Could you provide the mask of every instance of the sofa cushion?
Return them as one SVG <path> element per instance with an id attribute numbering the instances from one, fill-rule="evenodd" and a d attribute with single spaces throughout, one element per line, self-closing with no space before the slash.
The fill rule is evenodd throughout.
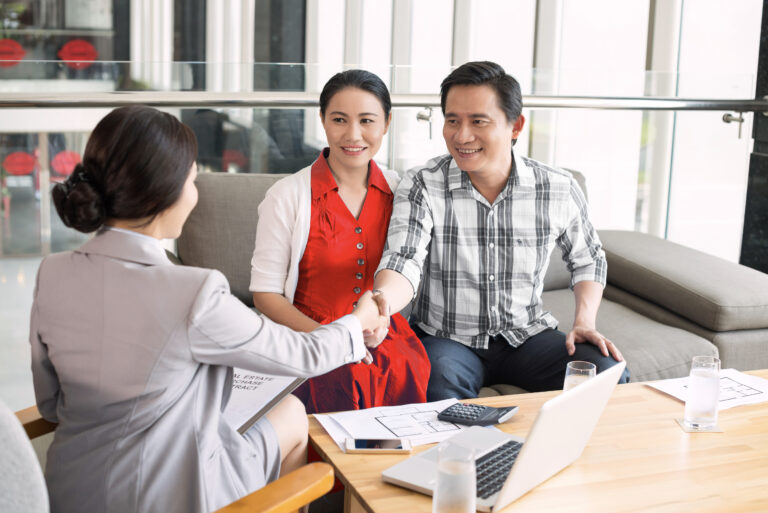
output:
<path id="1" fill-rule="evenodd" d="M 518 394 L 527 393 L 527 390 L 513 385 L 503 384 L 498 384 L 485 387 L 481 388 L 478 394 L 478 397 L 491 397 L 501 395 L 513 395 Z"/>
<path id="2" fill-rule="evenodd" d="M 233 294 L 249 306 L 253 306 L 252 293 L 248 290 L 250 282 L 250 265 L 254 247 L 259 205 L 271 184 L 286 175 L 270 174 L 248 174 L 202 173 L 197 177 L 196 183 L 199 193 L 199 202 L 191 213 L 178 240 L 178 257 L 184 265 L 217 269 L 223 273 L 229 282 Z"/>
<path id="3" fill-rule="evenodd" d="M 768 329 L 737 330 L 721 332 L 715 332 L 702 327 L 663 308 L 615 287 L 610 285 L 605 289 L 604 297 L 628 307 L 643 315 L 659 322 L 691 332 L 712 342 L 718 349 L 722 368 L 735 368 L 743 371 L 768 368 Z"/>
<path id="4" fill-rule="evenodd" d="M 633 382 L 688 376 L 692 357 L 698 355 L 718 355 L 717 349 L 712 343 L 701 337 L 687 331 L 657 322 L 613 301 L 603 299 L 599 309 L 597 319 L 597 327 L 600 332 L 617 345 L 627 362 Z M 545 309 L 551 311 L 558 320 L 560 330 L 567 333 L 571 329 L 574 312 L 574 296 L 571 290 L 557 290 L 543 293 L 543 301 Z"/>
<path id="5" fill-rule="evenodd" d="M 760 328 L 768 328 L 768 275 L 760 272 L 657 237 L 637 232 L 600 230 L 608 262 L 608 282 L 633 294 L 671 310 L 712 331 L 723 331 Z"/>

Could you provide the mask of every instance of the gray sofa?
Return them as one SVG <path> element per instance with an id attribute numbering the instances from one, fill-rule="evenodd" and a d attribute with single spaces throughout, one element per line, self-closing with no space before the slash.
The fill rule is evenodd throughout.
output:
<path id="1" fill-rule="evenodd" d="M 646 234 L 622 231 L 599 231 L 608 260 L 608 282 L 598 316 L 598 329 L 618 345 L 627 360 L 633 382 L 686 376 L 693 355 L 720 355 L 723 368 L 733 367 L 742 370 L 768 368 L 768 275 Z M 252 306 L 251 294 L 248 290 L 251 260 L 258 214 L 257 208 L 268 188 L 283 175 L 214 173 L 198 175 L 199 203 L 191 214 L 178 241 L 178 256 L 183 264 L 219 269 L 228 278 L 233 293 L 247 305 Z M 573 294 L 568 287 L 570 278 L 560 253 L 556 247 L 545 279 L 543 299 L 545 308 L 551 311 L 560 322 L 560 329 L 567 332 L 571 326 L 574 308 Z M 521 390 L 507 385 L 499 385 L 483 393 L 515 393 Z"/>

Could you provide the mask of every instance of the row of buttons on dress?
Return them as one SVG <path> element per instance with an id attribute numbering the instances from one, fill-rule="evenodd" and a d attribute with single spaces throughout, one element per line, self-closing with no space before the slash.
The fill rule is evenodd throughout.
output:
<path id="1" fill-rule="evenodd" d="M 363 280 L 363 275 L 360 271 L 355 274 L 355 278 L 358 280 Z M 355 247 L 359 250 L 362 250 L 364 248 L 364 244 L 362 242 L 358 242 Z M 360 294 L 362 290 L 360 287 L 355 287 L 353 290 L 355 294 Z M 358 265 L 362 266 L 366 262 L 360 257 L 357 261 Z M 362 233 L 362 228 L 359 226 L 355 228 L 355 233 L 360 234 Z"/>

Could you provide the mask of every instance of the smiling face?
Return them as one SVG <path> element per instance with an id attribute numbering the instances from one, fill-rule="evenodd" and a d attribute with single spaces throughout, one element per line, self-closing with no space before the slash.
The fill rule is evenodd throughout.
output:
<path id="1" fill-rule="evenodd" d="M 451 87 L 446 96 L 443 134 L 448 150 L 460 169 L 471 174 L 509 174 L 512 162 L 512 140 L 517 138 L 523 127 L 525 119 L 521 114 L 514 122 L 508 120 L 504 112 L 499 106 L 497 95 L 494 89 L 487 85 L 460 85 Z"/>
<path id="2" fill-rule="evenodd" d="M 369 162 L 379 150 L 384 136 L 387 132 L 391 116 L 385 116 L 384 110 L 378 98 L 373 94 L 358 88 L 348 87 L 336 93 L 329 101 L 324 115 L 320 115 L 330 149 L 328 160 L 331 169 L 335 171 L 363 169 L 367 170 Z"/>

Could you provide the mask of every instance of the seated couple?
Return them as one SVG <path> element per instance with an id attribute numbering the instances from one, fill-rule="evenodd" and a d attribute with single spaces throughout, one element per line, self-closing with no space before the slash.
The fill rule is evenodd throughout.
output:
<path id="1" fill-rule="evenodd" d="M 415 298 L 411 318 L 413 330 L 399 313 L 392 315 L 389 331 L 381 330 L 367 337 L 373 362 L 349 364 L 310 380 L 296 392 L 310 413 L 324 412 L 443 399 L 476 397 L 481 386 L 505 382 L 533 391 L 561 388 L 567 361 L 577 359 L 595 362 L 599 372 L 622 358 L 618 349 L 594 328 L 606 274 L 606 262 L 597 234 L 589 221 L 584 196 L 571 175 L 513 154 L 512 146 L 524 125 L 519 84 L 495 63 L 477 62 L 463 65 L 442 81 L 441 102 L 445 120 L 443 133 L 449 153 L 408 172 L 399 184 L 396 173 L 381 170 L 373 160 L 389 127 L 391 102 L 386 87 L 376 75 L 358 69 L 339 73 L 326 84 L 320 97 L 320 114 L 328 144 L 314 164 L 274 184 L 260 206 L 250 287 L 256 308 L 272 320 L 300 331 L 309 331 L 351 311 L 363 292 L 374 288 L 382 316 L 402 309 Z M 576 304 L 575 328 L 567 335 L 556 330 L 557 321 L 542 308 L 541 297 L 544 276 L 554 244 L 561 246 L 572 273 Z"/>
<path id="2" fill-rule="evenodd" d="M 290 395 L 242 436 L 220 416 L 229 396 L 233 367 L 281 375 L 314 377 L 300 393 L 311 412 L 336 407 L 336 390 L 345 409 L 453 396 L 470 397 L 484 384 L 504 381 L 530 389 L 559 388 L 568 358 L 589 359 L 607 367 L 620 353 L 593 328 L 606 264 L 596 234 L 586 218 L 584 198 L 568 175 L 513 155 L 511 145 L 522 127 L 518 86 L 516 107 L 508 111 L 507 85 L 516 83 L 496 65 L 472 62 L 454 71 L 443 84 L 444 131 L 450 154 L 407 173 L 399 187 L 371 161 L 389 125 L 389 95 L 378 77 L 361 71 L 337 74 L 322 91 L 320 112 L 330 145 L 313 166 L 274 185 L 261 209 L 252 286 L 261 317 L 232 297 L 225 279 L 218 271 L 171 265 L 159 240 L 177 237 L 196 202 L 196 141 L 190 129 L 168 114 L 142 106 L 117 108 L 100 121 L 89 138 L 81 165 L 52 191 L 56 208 L 65 225 L 96 235 L 79 249 L 46 257 L 39 268 L 31 315 L 30 337 L 35 394 L 41 415 L 58 426 L 49 450 L 45 473 L 53 511 L 134 511 L 205 512 L 218 509 L 305 462 L 308 425 L 304 406 Z M 555 331 L 556 321 L 540 309 L 541 280 L 553 243 L 563 247 L 573 273 L 577 303 L 576 329 L 567 335 Z M 408 304 L 421 286 L 414 310 L 417 337 L 402 317 L 388 314 Z M 388 249 L 383 249 L 389 223 Z"/>

